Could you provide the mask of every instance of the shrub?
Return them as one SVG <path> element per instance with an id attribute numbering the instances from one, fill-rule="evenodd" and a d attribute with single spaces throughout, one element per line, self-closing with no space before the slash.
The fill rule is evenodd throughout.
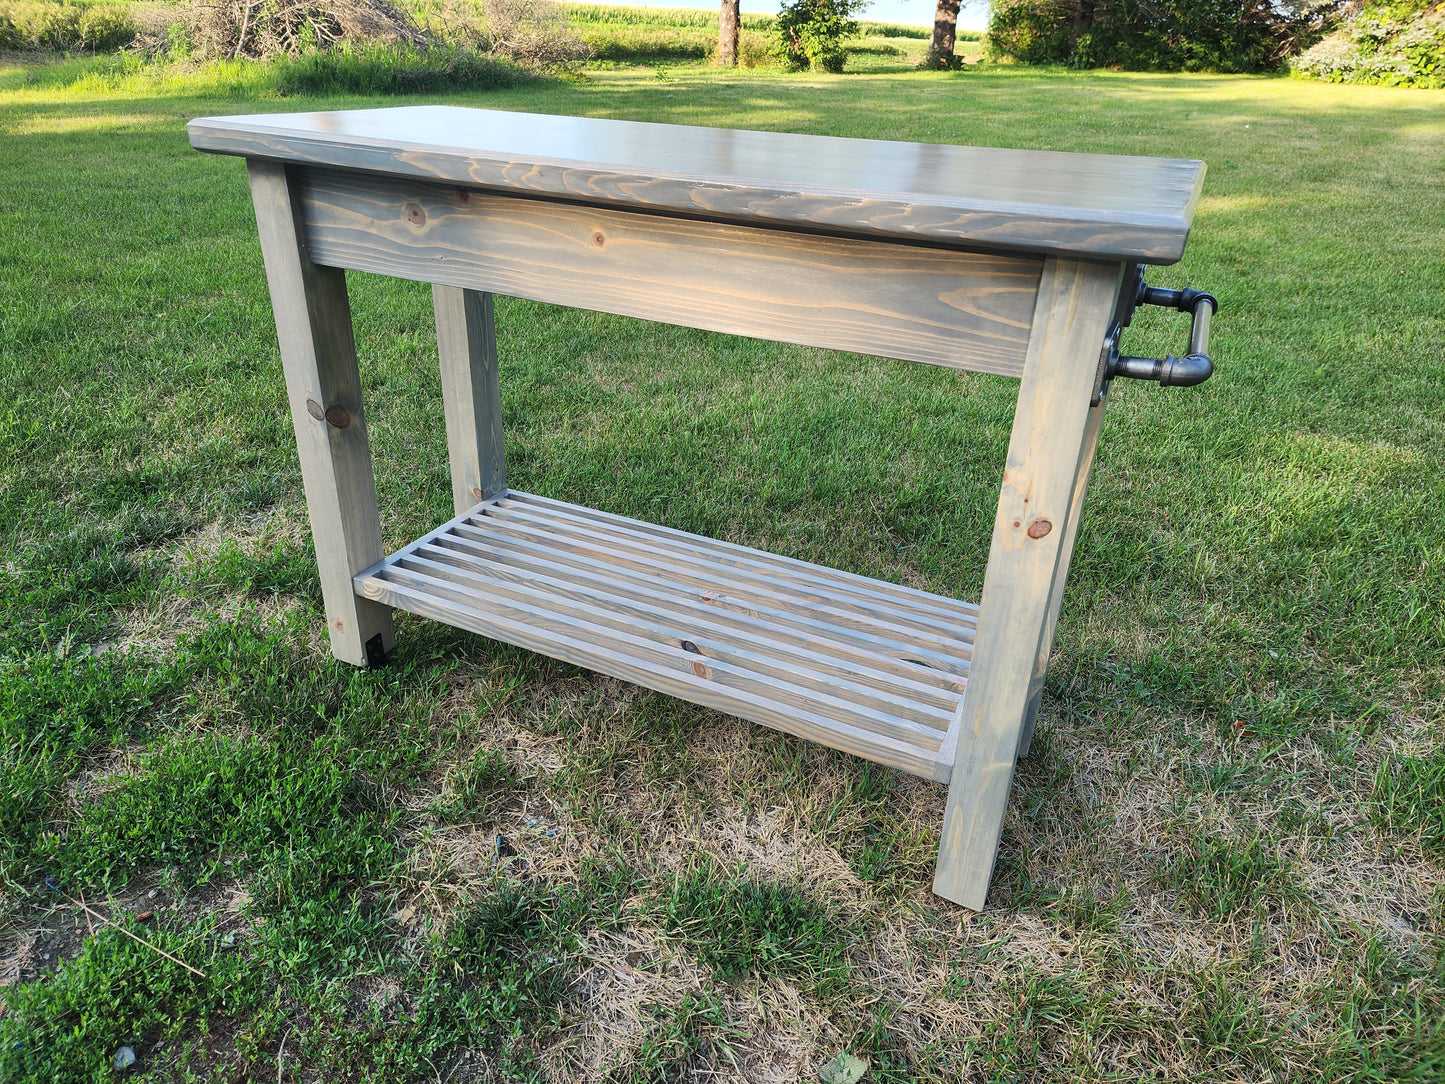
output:
<path id="1" fill-rule="evenodd" d="M 835 73 L 842 72 L 846 61 L 845 41 L 858 35 L 859 27 L 852 17 L 866 7 L 866 0 L 789 0 L 782 7 L 775 21 L 779 55 L 793 69 L 818 69 Z"/>
<path id="2" fill-rule="evenodd" d="M 433 45 L 428 47 L 405 43 L 397 45 L 341 45 L 328 49 L 310 51 L 294 57 L 284 56 L 277 60 L 276 87 L 284 95 L 330 95 L 334 94 L 387 95 L 442 92 L 452 90 L 491 90 L 514 86 L 526 76 L 505 60 L 485 56 L 463 46 Z"/>
<path id="3" fill-rule="evenodd" d="M 187 14 L 185 39 L 190 52 L 202 59 L 249 57 L 259 59 L 298 55 L 311 50 L 323 49 L 341 42 L 423 45 L 429 38 L 410 17 L 384 0 L 197 0 Z M 153 41 L 151 51 L 166 51 Z"/>
<path id="4" fill-rule="evenodd" d="M 1413 4 L 1364 7 L 1343 30 L 1316 45 L 1293 62 L 1294 69 L 1328 82 L 1377 84 L 1429 88 L 1445 88 L 1445 4 Z"/>
<path id="5" fill-rule="evenodd" d="M 1070 23 L 1063 5 L 1044 2 L 1001 2 L 994 5 L 989 22 L 986 52 L 993 59 L 1007 58 L 1030 64 L 1058 63 L 1069 54 L 1070 46 Z"/>
<path id="6" fill-rule="evenodd" d="M 484 0 L 482 34 L 487 51 L 494 56 L 502 56 L 528 68 L 552 68 L 587 59 L 590 54 L 587 44 L 570 29 L 566 10 L 550 0 Z"/>
<path id="7" fill-rule="evenodd" d="M 762 68 L 774 66 L 777 60 L 777 55 L 773 40 L 768 34 L 743 28 L 740 32 L 738 54 L 739 66 L 746 69 Z"/>
<path id="8" fill-rule="evenodd" d="M 1129 69 L 1202 70 L 1253 72 L 1278 70 L 1285 59 L 1318 40 L 1328 27 L 1339 0 L 1167 0 L 994 0 L 986 47 L 991 58 L 1009 58 L 1027 63 L 1066 64 L 1075 68 L 1114 67 Z"/>
<path id="9" fill-rule="evenodd" d="M 406 94 L 461 89 L 490 89 L 514 85 L 524 76 L 519 67 L 548 68 L 587 56 L 586 46 L 567 29 L 565 13 L 549 0 L 486 0 L 479 19 L 475 11 L 447 5 L 423 25 L 386 0 L 195 0 L 185 22 L 174 24 L 148 39 L 143 48 L 152 55 L 169 57 L 277 59 L 276 86 L 282 94 Z"/>
<path id="10" fill-rule="evenodd" d="M 127 8 L 113 4 L 18 2 L 0 4 L 0 48 L 48 50 L 58 52 L 91 52 L 114 51 L 132 44 L 139 29 Z"/>

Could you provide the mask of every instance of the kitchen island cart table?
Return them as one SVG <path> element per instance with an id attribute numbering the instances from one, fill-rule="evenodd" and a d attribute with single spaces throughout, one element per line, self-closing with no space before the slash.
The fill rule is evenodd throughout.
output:
<path id="1" fill-rule="evenodd" d="M 1109 383 L 1117 375 L 1188 385 L 1208 376 L 1209 295 L 1145 287 L 1141 266 L 1180 260 L 1205 170 L 1201 162 L 887 142 L 434 107 L 196 119 L 188 126 L 193 147 L 247 159 L 334 655 L 358 666 L 379 664 L 393 645 L 393 609 L 415 612 L 773 727 L 948 785 L 934 891 L 975 909 L 984 905 L 1017 756 L 1027 752 Z M 1014 377 L 1019 390 L 982 594 L 976 605 L 506 488 L 493 304 L 495 293 L 712 330 Z M 383 548 L 344 270 L 348 268 L 432 283 L 455 518 L 389 556 Z M 1161 359 L 1120 357 L 1116 338 L 1139 302 L 1165 303 L 1195 316 L 1188 352 Z"/>

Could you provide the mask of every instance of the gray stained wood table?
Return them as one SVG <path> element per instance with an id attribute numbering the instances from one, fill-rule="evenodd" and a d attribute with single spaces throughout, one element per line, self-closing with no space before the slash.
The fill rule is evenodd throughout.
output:
<path id="1" fill-rule="evenodd" d="M 1100 353 L 1142 265 L 1180 259 L 1205 171 L 1201 162 L 842 139 L 431 106 L 196 119 L 188 128 L 194 148 L 247 158 L 334 655 L 357 666 L 376 665 L 393 645 L 392 610 L 404 609 L 647 686 L 949 785 L 935 884 L 937 894 L 977 910 L 984 905 L 1017 756 L 1027 750 L 1100 424 Z M 506 488 L 493 307 L 496 293 L 718 331 L 1017 377 L 1020 386 L 982 595 L 975 605 Z M 456 517 L 390 556 L 383 550 L 344 268 L 432 282 Z"/>

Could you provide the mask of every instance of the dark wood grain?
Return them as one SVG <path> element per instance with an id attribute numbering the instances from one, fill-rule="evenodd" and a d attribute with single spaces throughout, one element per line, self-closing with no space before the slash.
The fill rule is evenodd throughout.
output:
<path id="1" fill-rule="evenodd" d="M 826 232 L 1168 264 L 1181 258 L 1204 176 L 1204 163 L 1188 160 L 966 147 L 695 127 L 432 106 L 371 110 L 202 118 L 188 125 L 192 146 L 205 151 L 433 179 L 484 188 L 634 209 L 659 210 L 727 221 L 800 227 Z"/>
<path id="2" fill-rule="evenodd" d="M 1013 376 L 1021 373 L 1041 264 L 1036 257 L 1011 257 L 791 233 L 486 193 L 406 179 L 308 170 L 303 195 L 311 259 L 318 263 L 521 297 L 711 330 Z"/>

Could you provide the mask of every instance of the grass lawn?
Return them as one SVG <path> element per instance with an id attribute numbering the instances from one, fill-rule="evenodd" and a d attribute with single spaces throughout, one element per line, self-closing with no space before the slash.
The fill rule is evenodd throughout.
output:
<path id="1" fill-rule="evenodd" d="M 1445 97 L 1263 78 L 977 68 L 957 75 L 894 70 L 833 77 L 675 67 L 613 70 L 448 101 L 514 109 L 912 140 L 1199 157 L 1211 168 L 1187 259 L 1150 279 L 1215 291 L 1217 376 L 1200 389 L 1114 388 L 1033 755 L 1019 770 L 987 912 L 965 913 L 929 893 L 944 789 L 524 652 L 402 616 L 395 662 L 374 673 L 335 665 L 326 653 L 299 478 L 243 164 L 190 151 L 183 123 L 197 114 L 395 104 L 375 99 L 255 100 L 267 83 L 248 67 L 162 77 L 0 62 L 0 983 L 0 1080 L 108 1081 L 112 1054 L 128 1043 L 146 1080 L 801 1080 L 844 1048 L 869 1057 L 872 1081 L 1439 1081 L 1445 1078 L 1445 369 Z M 1005 379 L 713 335 L 501 298 L 497 307 L 510 482 L 519 488 L 964 597 L 978 597 L 1016 385 Z M 451 514 L 428 290 L 361 274 L 350 276 L 387 545 L 396 548 Z M 1154 312 L 1128 332 L 1129 353 L 1179 350 L 1183 320 Z M 201 973 L 161 956 L 81 910 L 81 902 Z"/>

